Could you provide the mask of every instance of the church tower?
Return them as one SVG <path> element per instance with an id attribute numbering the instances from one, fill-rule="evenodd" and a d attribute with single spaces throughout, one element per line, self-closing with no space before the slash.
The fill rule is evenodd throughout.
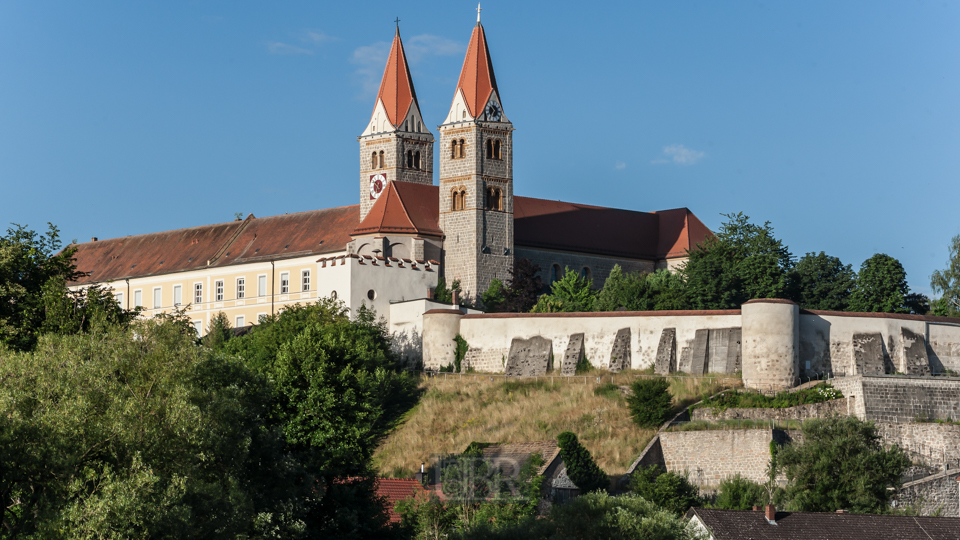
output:
<path id="1" fill-rule="evenodd" d="M 428 185 L 433 185 L 433 136 L 424 125 L 410 74 L 398 27 L 395 35 L 370 121 L 363 132 L 358 138 L 360 150 L 360 220 L 364 219 L 376 200 L 384 190 L 388 182 L 409 182 Z"/>
<path id="2" fill-rule="evenodd" d="M 444 235 L 444 274 L 448 283 L 459 279 L 466 295 L 476 297 L 485 292 L 495 277 L 506 283 L 513 265 L 514 252 L 512 125 L 503 112 L 486 38 L 478 13 L 478 20 L 471 37 L 451 108 L 444 123 L 440 126 L 439 223 Z"/>

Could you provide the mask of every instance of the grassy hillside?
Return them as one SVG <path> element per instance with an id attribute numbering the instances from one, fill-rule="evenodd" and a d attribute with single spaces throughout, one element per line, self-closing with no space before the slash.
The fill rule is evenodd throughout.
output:
<path id="1" fill-rule="evenodd" d="M 574 431 L 608 475 L 622 474 L 653 436 L 656 431 L 640 429 L 631 421 L 625 401 L 616 386 L 627 386 L 640 372 L 624 372 L 619 374 L 595 373 L 586 382 L 581 378 L 563 380 L 557 376 L 552 384 L 549 379 L 504 381 L 503 377 L 472 375 L 425 378 L 420 383 L 424 393 L 419 402 L 406 416 L 404 420 L 381 444 L 374 455 L 374 464 L 385 477 L 410 477 L 431 454 L 463 451 L 472 441 L 502 443 L 553 440 L 563 431 Z M 703 396 L 718 392 L 723 386 L 719 379 L 671 378 L 671 392 L 678 410 Z"/>

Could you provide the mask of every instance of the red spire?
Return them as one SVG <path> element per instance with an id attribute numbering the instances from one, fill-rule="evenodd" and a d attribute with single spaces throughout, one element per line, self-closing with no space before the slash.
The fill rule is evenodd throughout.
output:
<path id="1" fill-rule="evenodd" d="M 458 83 L 458 89 L 462 90 L 469 113 L 472 117 L 477 117 L 482 110 L 493 91 L 497 91 L 497 86 L 483 26 L 478 22 L 473 31 L 467 50 L 465 59 Z"/>
<path id="2" fill-rule="evenodd" d="M 415 90 L 411 78 L 398 28 L 397 28 L 383 76 L 377 98 L 382 101 L 386 110 L 389 122 L 395 126 L 406 117 L 410 107 L 416 100 Z"/>

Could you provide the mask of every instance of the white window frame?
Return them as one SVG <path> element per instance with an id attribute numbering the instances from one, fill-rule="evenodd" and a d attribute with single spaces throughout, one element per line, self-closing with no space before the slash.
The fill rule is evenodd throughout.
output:
<path id="1" fill-rule="evenodd" d="M 153 287 L 153 303 L 154 301 L 153 309 L 158 309 L 162 308 L 162 287 Z M 161 302 L 157 302 L 157 301 L 159 295 L 160 301 Z"/>
<path id="2" fill-rule="evenodd" d="M 216 280 L 214 283 L 214 297 L 216 302 L 222 302 L 224 297 L 224 280 Z"/>
<path id="3" fill-rule="evenodd" d="M 301 271 L 301 288 L 302 292 L 310 292 L 312 283 L 311 282 L 311 270 L 306 269 Z"/>
<path id="4" fill-rule="evenodd" d="M 203 303 L 203 282 L 195 282 L 194 285 L 194 296 L 193 294 L 194 304 L 198 305 Z"/>
<path id="5" fill-rule="evenodd" d="M 114 293 L 114 295 L 115 299 L 120 307 L 123 308 L 123 304 L 124 294 L 123 292 L 117 292 L 119 293 Z"/>
<path id="6" fill-rule="evenodd" d="M 245 299 L 245 277 L 238 277 L 236 280 L 236 299 Z"/>
<path id="7" fill-rule="evenodd" d="M 134 308 L 143 307 L 143 289 L 134 289 Z"/>
<path id="8" fill-rule="evenodd" d="M 280 294 L 289 294 L 290 284 L 290 272 L 282 272 L 280 275 Z"/>
<path id="9" fill-rule="evenodd" d="M 182 305 L 182 285 L 178 284 L 173 286 L 173 306 L 176 307 Z"/>
<path id="10" fill-rule="evenodd" d="M 267 296 L 267 274 L 261 274 L 257 276 L 257 297 L 263 297 Z M 262 282 L 262 287 L 260 286 Z"/>
<path id="11" fill-rule="evenodd" d="M 245 326 L 245 319 L 244 315 L 239 315 L 235 317 L 235 328 L 241 328 Z"/>
<path id="12" fill-rule="evenodd" d="M 195 331 L 197 335 L 197 337 L 202 337 L 203 335 L 203 321 L 201 320 L 195 320 L 191 322 L 193 322 L 193 326 Z"/>
<path id="13" fill-rule="evenodd" d="M 268 317 L 269 314 L 265 312 L 261 313 L 258 313 L 257 316 L 257 322 L 258 324 L 261 323 L 264 318 Z"/>

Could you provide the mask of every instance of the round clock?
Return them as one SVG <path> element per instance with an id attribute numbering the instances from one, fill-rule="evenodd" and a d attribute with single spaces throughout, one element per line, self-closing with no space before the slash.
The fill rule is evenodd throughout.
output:
<path id="1" fill-rule="evenodd" d="M 496 122 L 500 121 L 501 117 L 501 112 L 499 107 L 494 101 L 488 104 L 485 111 L 487 118 L 492 121 Z"/>
<path id="2" fill-rule="evenodd" d="M 370 180 L 370 199 L 374 200 L 379 197 L 386 185 L 387 180 L 385 174 L 380 173 L 378 174 L 371 175 Z"/>

